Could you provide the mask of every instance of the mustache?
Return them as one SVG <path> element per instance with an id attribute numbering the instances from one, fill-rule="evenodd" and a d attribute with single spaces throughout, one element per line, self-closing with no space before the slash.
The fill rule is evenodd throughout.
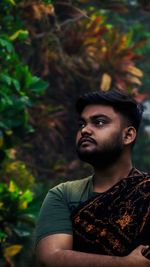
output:
<path id="1" fill-rule="evenodd" d="M 78 142 L 77 144 L 79 147 L 82 143 L 87 141 L 93 143 L 93 144 L 97 144 L 95 140 L 93 138 L 89 137 L 81 137 Z"/>

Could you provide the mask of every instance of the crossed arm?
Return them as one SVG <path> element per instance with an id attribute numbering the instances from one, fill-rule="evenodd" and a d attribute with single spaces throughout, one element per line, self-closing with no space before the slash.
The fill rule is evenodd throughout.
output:
<path id="1" fill-rule="evenodd" d="M 73 239 L 72 235 L 66 234 L 53 234 L 41 239 L 38 244 L 36 250 L 37 262 L 39 267 L 150 267 L 150 261 L 142 255 L 142 253 L 146 247 L 142 245 L 138 247 L 127 256 L 122 257 L 114 256 L 110 256 L 94 254 L 85 253 L 72 250 Z"/>

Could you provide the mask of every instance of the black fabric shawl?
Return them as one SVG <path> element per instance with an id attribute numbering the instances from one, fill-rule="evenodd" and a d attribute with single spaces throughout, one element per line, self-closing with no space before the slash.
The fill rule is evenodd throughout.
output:
<path id="1" fill-rule="evenodd" d="M 134 168 L 128 177 L 124 178 L 107 191 L 99 194 L 95 196 L 83 203 L 74 210 L 71 216 L 73 229 L 73 238 L 74 240 L 73 249 L 78 251 L 108 255 L 124 256 L 128 254 L 140 244 L 150 244 L 150 175 L 146 173 L 141 172 Z"/>

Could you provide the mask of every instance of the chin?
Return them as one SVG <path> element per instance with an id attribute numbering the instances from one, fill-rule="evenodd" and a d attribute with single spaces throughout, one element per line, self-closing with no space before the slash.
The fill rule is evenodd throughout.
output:
<path id="1" fill-rule="evenodd" d="M 78 155 L 80 156 L 80 155 L 84 157 L 88 157 L 89 156 L 93 157 L 94 156 L 96 151 L 95 152 L 95 148 L 94 150 L 93 148 L 89 146 L 84 146 L 86 147 L 80 147 L 77 151 Z"/>
<path id="2" fill-rule="evenodd" d="M 85 155 L 85 156 L 90 154 L 94 154 L 96 152 L 90 147 L 83 147 L 82 149 L 81 147 L 78 153 L 81 154 Z"/>
<path id="3" fill-rule="evenodd" d="M 85 149 L 81 149 L 77 151 L 77 152 L 79 159 L 85 162 L 92 164 L 93 162 L 94 157 L 95 159 L 95 151 L 91 150 L 93 149 L 87 148 L 83 148 Z"/>

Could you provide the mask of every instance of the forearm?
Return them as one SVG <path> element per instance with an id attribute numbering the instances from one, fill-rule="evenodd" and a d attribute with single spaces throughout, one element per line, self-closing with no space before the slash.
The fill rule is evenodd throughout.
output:
<path id="1" fill-rule="evenodd" d="M 72 236 L 65 234 L 53 234 L 55 235 L 48 236 L 44 238 L 38 243 L 36 248 L 36 252 L 38 267 L 150 267 L 150 261 L 144 257 L 142 253 L 143 253 L 146 248 L 147 250 L 147 246 L 139 246 L 135 249 L 128 255 L 123 257 L 115 256 L 109 256 L 97 254 L 93 254 L 80 252 L 72 250 Z"/>
<path id="2" fill-rule="evenodd" d="M 40 267 L 127 267 L 124 263 L 124 261 L 125 257 L 108 256 L 93 254 L 78 252 L 70 250 L 56 250 L 56 251 L 49 254 L 43 259 L 45 260 L 38 260 L 42 263 L 40 263 Z"/>

